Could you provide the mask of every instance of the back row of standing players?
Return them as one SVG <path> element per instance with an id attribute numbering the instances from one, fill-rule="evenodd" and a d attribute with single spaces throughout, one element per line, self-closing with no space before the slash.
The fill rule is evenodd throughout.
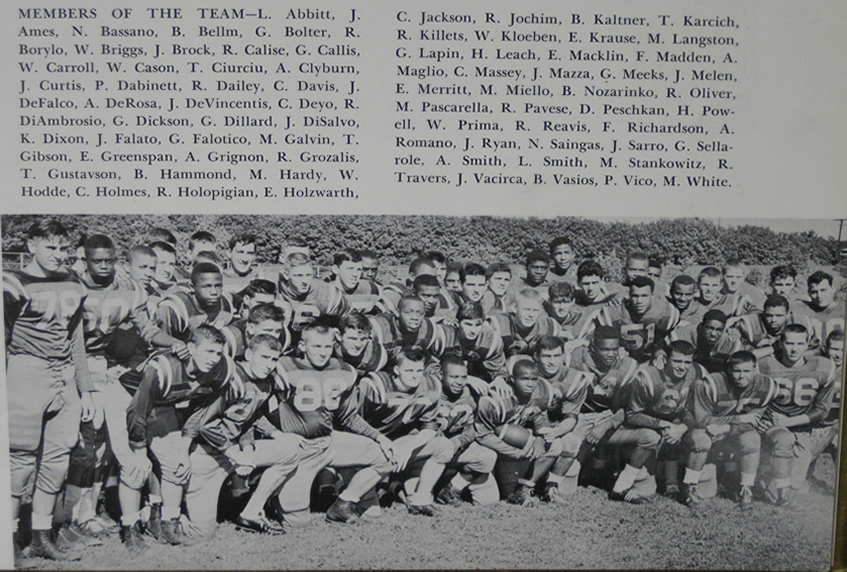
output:
<path id="1" fill-rule="evenodd" d="M 234 522 L 242 530 L 274 535 L 308 520 L 313 480 L 325 467 L 337 468 L 343 489 L 326 513 L 327 521 L 348 522 L 379 516 L 374 488 L 389 488 L 414 514 L 433 516 L 436 503 L 531 503 L 534 496 L 560 503 L 579 475 L 596 483 L 612 477 L 610 498 L 633 503 L 651 502 L 659 465 L 665 493 L 691 506 L 702 502 L 701 475 L 709 460 L 722 460 L 724 486 L 744 508 L 750 506 L 758 476 L 771 503 L 794 504 L 813 460 L 836 441 L 845 308 L 835 301 L 832 275 L 817 270 L 807 280 L 807 298 L 795 295 L 797 272 L 790 266 L 774 266 L 767 294 L 744 282 L 744 265 L 733 262 L 662 282 L 662 267 L 638 251 L 628 255 L 621 284 L 606 281 L 603 267 L 592 258 L 575 265 L 576 254 L 568 238 L 553 239 L 547 251 L 531 251 L 519 276 L 509 264 L 451 263 L 439 252 L 426 252 L 411 262 L 407 280 L 379 284 L 377 254 L 346 249 L 334 255 L 330 275 L 320 281 L 307 244 L 293 240 L 281 248 L 279 274 L 270 276 L 255 264 L 256 237 L 236 236 L 228 243 L 224 261 L 212 233 L 196 232 L 190 240 L 191 273 L 177 267 L 177 240 L 167 229 L 154 229 L 119 262 L 117 246 L 104 234 L 86 238 L 71 266 L 67 232 L 57 221 L 45 219 L 31 226 L 27 245 L 34 258 L 23 270 L 3 272 L 15 556 L 68 559 L 103 528 L 96 501 L 111 464 L 118 467 L 122 541 L 133 553 L 147 549 L 144 532 L 170 544 L 190 543 L 214 534 L 218 494 L 229 476 L 253 477 L 250 498 Z M 25 551 L 17 517 L 23 500 L 32 503 L 32 541 Z M 623 450 L 622 470 L 611 461 Z M 140 511 L 145 491 L 149 511 Z"/>

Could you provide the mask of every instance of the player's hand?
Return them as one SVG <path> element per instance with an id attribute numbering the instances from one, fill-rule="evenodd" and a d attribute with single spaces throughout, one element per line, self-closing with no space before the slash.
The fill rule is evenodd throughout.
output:
<path id="1" fill-rule="evenodd" d="M 186 360 L 190 358 L 190 353 L 187 346 L 183 341 L 175 340 L 171 347 L 171 351 L 175 356 L 181 360 Z"/>
<path id="2" fill-rule="evenodd" d="M 377 442 L 381 449 L 387 460 L 393 464 L 394 462 L 395 452 L 393 446 L 393 442 L 385 436 L 381 435 Z"/>
<path id="3" fill-rule="evenodd" d="M 236 466 L 235 468 L 236 472 L 239 476 L 246 477 L 256 468 L 255 455 L 255 450 L 252 446 L 242 450 L 240 447 L 234 447 L 233 450 L 228 451 L 227 454 Z"/>
<path id="4" fill-rule="evenodd" d="M 553 442 L 557 438 L 552 427 L 546 427 L 540 429 L 536 431 L 537 435 L 541 436 L 545 443 L 549 444 Z"/>
<path id="5" fill-rule="evenodd" d="M 501 377 L 497 377 L 490 386 L 490 392 L 497 396 L 501 398 L 506 399 L 512 395 L 512 390 L 505 378 Z"/>
<path id="6" fill-rule="evenodd" d="M 764 432 L 770 429 L 774 424 L 772 417 L 769 415 L 763 415 L 758 421 L 756 425 L 758 432 Z"/>
<path id="7" fill-rule="evenodd" d="M 650 364 L 657 368 L 661 370 L 665 367 L 667 360 L 667 355 L 663 352 L 658 352 Z"/>
<path id="8" fill-rule="evenodd" d="M 687 432 L 689 428 L 684 424 L 674 424 L 667 428 L 665 432 L 665 441 L 670 444 L 674 444 L 678 443 Z"/>
<path id="9" fill-rule="evenodd" d="M 789 427 L 788 423 L 789 417 L 783 414 L 774 412 L 771 414 L 772 426 L 776 426 Z"/>
<path id="10" fill-rule="evenodd" d="M 534 460 L 542 456 L 546 450 L 546 445 L 543 437 L 539 436 L 530 441 L 524 451 L 524 458 L 531 460 Z"/>
<path id="11" fill-rule="evenodd" d="M 105 375 L 107 383 L 119 383 L 121 376 L 130 369 L 120 365 L 117 365 L 112 367 L 107 370 Z"/>
<path id="12" fill-rule="evenodd" d="M 588 444 L 595 445 L 600 442 L 612 427 L 612 422 L 607 420 L 596 424 L 586 437 L 585 440 Z"/>
<path id="13" fill-rule="evenodd" d="M 455 314 L 449 314 L 442 317 L 442 324 L 448 327 L 452 328 L 458 326 L 459 322 Z"/>
<path id="14" fill-rule="evenodd" d="M 140 450 L 133 453 L 127 468 L 126 483 L 130 488 L 137 489 L 141 488 L 147 479 L 152 468 L 152 464 L 145 450 Z"/>
<path id="15" fill-rule="evenodd" d="M 90 392 L 83 392 L 80 397 L 81 405 L 81 422 L 89 422 L 93 420 L 97 411 L 97 409 Z"/>
<path id="16" fill-rule="evenodd" d="M 181 480 L 187 477 L 190 473 L 191 465 L 190 466 L 189 454 L 187 450 L 182 450 L 179 455 L 174 473 L 175 479 Z"/>
<path id="17" fill-rule="evenodd" d="M 722 439 L 726 434 L 728 434 L 731 428 L 729 424 L 714 424 L 706 426 L 706 430 L 707 434 L 714 440 Z"/>

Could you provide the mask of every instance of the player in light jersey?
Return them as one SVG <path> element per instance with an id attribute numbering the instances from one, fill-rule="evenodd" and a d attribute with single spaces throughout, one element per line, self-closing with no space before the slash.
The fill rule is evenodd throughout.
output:
<path id="1" fill-rule="evenodd" d="M 605 281 L 605 273 L 603 268 L 596 260 L 590 259 L 582 262 L 579 266 L 577 272 L 577 284 L 579 288 L 576 298 L 577 305 L 585 308 L 601 306 L 609 302 L 619 294 L 620 290 L 614 288 Z"/>
<path id="2" fill-rule="evenodd" d="M 752 489 L 759 469 L 761 440 L 757 427 L 767 407 L 777 395 L 777 386 L 773 379 L 757 372 L 757 359 L 752 352 L 741 350 L 731 355 L 722 372 L 715 372 L 695 383 L 692 394 L 691 409 L 695 427 L 684 437 L 684 446 L 687 452 L 685 475 L 683 479 L 685 494 L 682 501 L 690 505 L 699 504 L 702 500 L 697 490 L 701 473 L 710 457 L 715 459 L 721 454 L 729 456 L 740 466 L 740 481 L 736 497 L 740 507 L 745 510 L 752 505 L 753 499 Z"/>
<path id="3" fill-rule="evenodd" d="M 506 358 L 516 355 L 531 355 L 535 349 L 535 345 L 542 336 L 551 336 L 560 337 L 562 333 L 558 322 L 546 314 L 543 309 L 543 299 L 537 291 L 532 289 L 524 289 L 517 293 L 512 306 L 508 313 L 494 313 L 489 316 L 486 321 L 501 338 Z"/>
<path id="4" fill-rule="evenodd" d="M 285 524 L 301 527 L 309 522 L 310 491 L 315 477 L 324 467 L 361 467 L 326 514 L 327 521 L 351 523 L 358 520 L 357 503 L 391 468 L 392 449 L 390 441 L 363 420 L 356 408 L 355 400 L 348 399 L 357 377 L 356 370 L 332 356 L 335 344 L 335 330 L 320 322 L 306 325 L 299 343 L 302 358 L 282 357 L 277 367 L 278 385 L 268 403 L 269 415 L 275 429 L 272 434 L 289 433 L 301 436 L 304 456 L 295 472 L 280 489 L 278 499 Z M 265 501 L 253 494 L 260 507 Z"/>
<path id="5" fill-rule="evenodd" d="M 739 318 L 734 324 L 732 329 L 737 332 L 737 336 L 745 349 L 752 351 L 760 359 L 772 355 L 774 351 L 774 345 L 782 334 L 786 325 L 793 323 L 798 323 L 807 327 L 810 331 L 814 328 L 811 319 L 807 316 L 795 315 L 790 312 L 789 301 L 782 295 L 775 294 L 767 297 L 764 303 L 764 309 L 760 312 L 756 312 Z"/>
<path id="6" fill-rule="evenodd" d="M 376 372 L 366 375 L 357 386 L 354 396 L 359 411 L 365 421 L 390 440 L 394 455 L 393 472 L 402 474 L 409 462 L 423 462 L 417 482 L 407 480 L 405 486 L 408 512 L 415 515 L 435 516 L 433 490 L 446 465 L 454 456 L 454 444 L 440 433 L 437 418 L 441 389 L 440 381 L 424 372 L 425 354 L 417 348 L 403 348 L 394 360 L 393 372 Z"/>
<path id="7" fill-rule="evenodd" d="M 345 249 L 336 253 L 333 258 L 332 273 L 335 278 L 330 282 L 341 291 L 348 304 L 349 308 L 367 314 L 375 314 L 379 311 L 378 304 L 382 297 L 382 289 L 375 283 L 362 277 L 362 258 L 359 252 L 352 249 Z"/>
<path id="8" fill-rule="evenodd" d="M 749 283 L 745 280 L 747 273 L 745 265 L 739 259 L 731 259 L 726 261 L 722 268 L 722 294 L 728 296 L 734 295 L 744 300 L 743 304 L 746 308 L 744 313 L 748 313 L 762 307 L 765 299 L 765 294 L 763 290 Z"/>
<path id="9" fill-rule="evenodd" d="M 326 317 L 331 321 L 336 321 L 349 310 L 349 304 L 339 289 L 333 285 L 315 279 L 315 269 L 309 258 L 301 253 L 293 253 L 286 258 L 280 273 L 277 304 L 283 307 L 289 317 L 289 327 L 296 336 L 308 325 L 320 317 Z"/>
<path id="10" fill-rule="evenodd" d="M 810 464 L 832 441 L 832 426 L 820 425 L 829 413 L 836 386 L 834 377 L 836 368 L 832 361 L 823 357 L 806 355 L 809 347 L 810 332 L 799 323 L 786 326 L 780 338 L 776 354 L 759 361 L 759 372 L 773 377 L 778 387 L 778 392 L 760 423 L 760 428 L 765 430 L 765 441 L 772 453 L 773 475 L 772 485 L 774 492 L 771 499 L 778 505 L 798 506 L 799 500 L 791 500 L 804 486 Z"/>
<path id="11" fill-rule="evenodd" d="M 728 318 L 722 311 L 714 309 L 706 312 L 701 323 L 694 326 L 689 326 L 675 329 L 668 338 L 672 340 L 682 340 L 688 342 L 695 348 L 694 361 L 704 367 L 710 372 L 723 371 L 726 361 L 732 353 L 741 349 L 739 340 L 727 333 L 726 325 Z"/>
<path id="12" fill-rule="evenodd" d="M 388 364 L 388 356 L 382 345 L 374 342 L 372 336 L 373 326 L 368 317 L 357 311 L 352 311 L 345 315 L 339 323 L 337 342 L 335 347 L 334 356 L 355 368 L 360 377 L 372 372 L 384 369 Z"/>
<path id="13" fill-rule="evenodd" d="M 25 565 L 18 532 L 18 519 L 22 498 L 32 496 L 32 539 L 29 555 L 55 560 L 79 559 L 77 555 L 58 550 L 52 537 L 52 517 L 57 494 L 64 485 L 71 450 L 77 442 L 79 422 L 93 420 L 95 408 L 91 393 L 93 388 L 86 363 L 82 322 L 87 289 L 66 268 L 70 245 L 66 229 L 57 220 L 44 218 L 33 224 L 28 231 L 27 248 L 33 257 L 30 263 L 21 270 L 5 270 L 3 276 L 7 386 L 13 546 L 17 566 Z"/>
<path id="14" fill-rule="evenodd" d="M 416 297 L 407 296 L 400 299 L 398 306 L 399 314 L 383 313 L 371 318 L 373 329 L 373 343 L 380 344 L 387 355 L 389 362 L 393 359 L 403 347 L 415 346 L 428 351 L 431 347 L 435 339 L 437 326 L 432 320 L 425 318 L 425 305 L 423 301 Z"/>
<path id="15" fill-rule="evenodd" d="M 794 305 L 793 312 L 797 315 L 808 317 L 812 322 L 813 329 L 810 347 L 816 348 L 825 340 L 831 331 L 836 330 L 844 331 L 845 327 L 844 317 L 845 311 L 844 304 L 835 300 L 835 291 L 833 287 L 833 278 L 831 274 L 821 271 L 816 271 L 807 278 L 809 301 L 801 300 Z"/>
<path id="16" fill-rule="evenodd" d="M 160 304 L 157 311 L 157 323 L 164 332 L 172 337 L 184 341 L 190 337 L 192 331 L 202 324 L 208 324 L 218 329 L 224 328 L 234 320 L 234 313 L 231 302 L 223 295 L 222 276 L 219 267 L 211 263 L 201 262 L 193 268 L 190 279 L 191 292 L 177 291 L 166 297 Z"/>

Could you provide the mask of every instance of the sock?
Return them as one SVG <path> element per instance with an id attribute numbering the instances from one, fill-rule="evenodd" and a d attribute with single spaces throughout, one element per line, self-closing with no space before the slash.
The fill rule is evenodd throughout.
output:
<path id="1" fill-rule="evenodd" d="M 50 530 L 52 527 L 53 519 L 52 515 L 41 515 L 33 513 L 31 517 L 32 525 L 32 530 Z"/>
<path id="2" fill-rule="evenodd" d="M 136 522 L 140 521 L 140 513 L 138 512 L 126 514 L 121 515 L 121 525 L 130 527 L 133 526 Z"/>
<path id="3" fill-rule="evenodd" d="M 741 478 L 740 482 L 741 486 L 753 487 L 755 482 L 756 473 L 747 473 L 741 472 Z"/>
<path id="4" fill-rule="evenodd" d="M 535 487 L 535 483 L 527 479 L 521 479 L 518 479 L 518 485 L 523 486 L 531 489 Z"/>
<path id="5" fill-rule="evenodd" d="M 149 504 L 153 505 L 156 504 L 162 504 L 162 497 L 158 495 L 149 494 L 148 497 Z"/>
<path id="6" fill-rule="evenodd" d="M 627 464 L 619 476 L 613 487 L 613 491 L 620 493 L 632 487 L 636 479 L 640 473 L 641 469 L 632 466 Z"/>
<path id="7" fill-rule="evenodd" d="M 471 483 L 463 477 L 460 473 L 457 473 L 451 481 L 450 484 L 452 487 L 458 490 L 463 490 Z"/>
<path id="8" fill-rule="evenodd" d="M 553 486 L 558 486 L 562 481 L 564 477 L 563 475 L 557 475 L 553 473 L 549 473 L 547 477 L 547 481 L 548 485 Z"/>
<path id="9" fill-rule="evenodd" d="M 353 495 L 346 490 L 345 490 L 337 497 L 341 500 L 356 503 L 361 499 L 354 495 Z"/>
<path id="10" fill-rule="evenodd" d="M 177 520 L 180 516 L 180 507 L 164 507 L 163 505 L 162 512 L 162 520 Z"/>
<path id="11" fill-rule="evenodd" d="M 695 484 L 699 483 L 701 471 L 697 470 L 693 470 L 689 468 L 685 468 L 685 474 L 683 480 L 683 484 Z"/>
<path id="12" fill-rule="evenodd" d="M 774 485 L 776 489 L 782 489 L 790 486 L 790 478 L 783 478 L 781 479 L 774 479 Z"/>

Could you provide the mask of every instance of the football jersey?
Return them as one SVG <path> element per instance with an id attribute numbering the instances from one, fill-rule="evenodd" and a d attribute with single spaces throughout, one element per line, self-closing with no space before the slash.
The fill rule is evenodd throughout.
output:
<path id="1" fill-rule="evenodd" d="M 357 311 L 367 315 L 374 314 L 379 312 L 379 303 L 382 298 L 382 289 L 374 282 L 365 279 L 361 279 L 355 288 L 351 290 L 344 288 L 340 280 L 336 278 L 331 284 L 335 286 L 342 294 L 345 299 L 350 310 Z"/>
<path id="2" fill-rule="evenodd" d="M 536 344 L 541 337 L 546 335 L 561 337 L 561 328 L 557 322 L 545 314 L 539 314 L 538 319 L 528 330 L 519 324 L 515 315 L 511 313 L 495 313 L 488 317 L 487 322 L 502 339 L 502 343 L 506 357 L 510 357 L 514 355 L 532 355 Z"/>
<path id="3" fill-rule="evenodd" d="M 268 401 L 268 407 L 272 421 L 281 431 L 296 434 L 309 439 L 330 435 L 338 417 L 346 413 L 344 401 L 357 379 L 357 374 L 352 367 L 333 357 L 323 369 L 317 370 L 304 358 L 294 358 L 286 356 L 281 358 L 276 369 L 276 387 L 274 393 Z"/>
<path id="4" fill-rule="evenodd" d="M 685 341 L 691 344 L 695 348 L 694 361 L 706 368 L 709 372 L 722 371 L 727 360 L 732 353 L 739 350 L 741 346 L 740 341 L 734 339 L 725 332 L 720 336 L 712 348 L 705 348 L 699 341 L 699 337 L 696 326 L 677 327 L 669 336 L 669 341 Z"/>
<path id="5" fill-rule="evenodd" d="M 203 310 L 194 294 L 182 291 L 174 293 L 168 296 L 160 303 L 157 314 L 158 325 L 166 334 L 183 341 L 188 341 L 192 332 L 200 325 L 207 324 L 220 330 L 230 324 L 234 318 L 233 308 L 230 302 L 226 297 L 222 296 L 217 309 L 209 312 Z"/>
<path id="6" fill-rule="evenodd" d="M 831 404 L 834 391 L 834 384 L 836 369 L 832 360 L 819 356 L 802 357 L 795 365 L 787 366 L 774 356 L 769 356 L 759 361 L 759 372 L 773 378 L 778 388 L 777 395 L 768 408 L 787 416 L 809 415 L 810 424 L 816 424 L 828 414 Z"/>
<path id="7" fill-rule="evenodd" d="M 489 324 L 483 323 L 481 331 L 475 340 L 467 340 L 462 336 L 460 326 L 449 326 L 442 324 L 436 325 L 435 338 L 430 348 L 430 353 L 437 358 L 441 358 L 446 355 L 452 355 L 463 358 L 468 363 L 468 373 L 490 382 L 499 377 L 507 377 L 506 360 L 504 352 L 502 339 Z"/>
<path id="8" fill-rule="evenodd" d="M 279 292 L 277 298 L 277 304 L 283 308 L 289 318 L 289 328 L 296 333 L 301 332 L 305 326 L 322 316 L 328 316 L 334 318 L 339 318 L 349 310 L 349 305 L 339 289 L 331 284 L 314 279 L 309 290 L 306 294 L 297 294 L 293 293 L 287 283 L 280 281 L 279 286 Z"/>
<path id="9" fill-rule="evenodd" d="M 607 304 L 618 298 L 626 295 L 626 291 L 620 285 L 616 285 L 609 283 L 605 283 L 601 286 L 599 295 L 593 300 L 589 299 L 583 290 L 577 290 L 575 298 L 576 304 L 581 307 L 594 309 Z"/>
<path id="10" fill-rule="evenodd" d="M 497 428 L 505 424 L 515 424 L 535 430 L 550 426 L 548 410 L 556 405 L 557 394 L 552 385 L 543 379 L 539 379 L 535 389 L 530 397 L 525 403 L 521 403 L 513 392 L 506 398 L 492 392 L 480 397 L 475 425 L 476 434 L 480 437 L 497 432 Z"/>
<path id="11" fill-rule="evenodd" d="M 799 301 L 792 305 L 792 310 L 795 315 L 801 316 L 805 316 L 810 320 L 813 331 L 812 347 L 816 347 L 823 344 L 830 333 L 835 330 L 840 330 L 843 332 L 845 328 L 845 308 L 843 303 L 837 302 L 833 302 L 827 309 L 820 310 L 813 307 L 809 301 Z"/>
<path id="12" fill-rule="evenodd" d="M 745 349 L 753 349 L 771 346 L 780 338 L 784 326 L 778 331 L 773 333 L 769 332 L 765 325 L 763 317 L 763 312 L 757 312 L 740 317 L 731 327 L 738 331 L 741 343 Z M 790 312 L 786 320 L 785 325 L 792 324 L 799 324 L 803 325 L 810 331 L 814 331 L 814 327 L 811 320 L 808 316 L 796 315 Z"/>
<path id="13" fill-rule="evenodd" d="M 382 287 L 382 298 L 380 305 L 384 311 L 396 315 L 399 313 L 399 301 L 404 297 L 411 296 L 415 296 L 415 292 L 411 287 L 411 282 L 394 281 Z"/>
<path id="14" fill-rule="evenodd" d="M 757 373 L 753 375 L 751 381 L 747 387 L 740 389 L 730 382 L 725 373 L 717 372 L 696 381 L 693 387 L 692 393 L 691 410 L 696 427 L 702 428 L 712 424 L 733 424 L 736 416 L 750 413 L 767 407 L 777 395 L 778 388 L 775 382 L 771 377 Z"/>
<path id="15" fill-rule="evenodd" d="M 835 374 L 834 378 L 831 405 L 829 410 L 820 424 L 825 425 L 834 425 L 838 424 L 840 420 L 841 398 L 843 379 L 843 366 L 836 366 Z"/>
<path id="16" fill-rule="evenodd" d="M 259 279 L 268 279 L 258 268 L 254 267 L 245 275 L 238 274 L 230 268 L 226 268 L 222 270 L 223 292 L 230 296 L 242 291 L 252 280 Z"/>
<path id="17" fill-rule="evenodd" d="M 507 303 L 508 305 L 507 299 L 508 293 L 505 293 L 501 296 L 496 295 L 490 290 L 486 290 L 481 301 L 483 311 L 486 316 L 493 312 L 504 312 L 508 310 Z"/>
<path id="18" fill-rule="evenodd" d="M 553 311 L 549 302 L 546 302 L 543 307 L 550 318 L 557 322 L 561 330 L 561 337 L 567 340 L 572 340 L 580 337 L 584 337 L 585 333 L 584 329 L 588 319 L 593 315 L 585 308 L 574 306 L 562 317 L 556 316 Z"/>
<path id="19" fill-rule="evenodd" d="M 583 371 L 562 366 L 557 376 L 552 379 L 548 379 L 557 395 L 554 404 L 549 413 L 550 418 L 557 421 L 565 418 L 578 416 L 588 395 L 589 388 L 592 384 L 594 375 Z"/>
<path id="20" fill-rule="evenodd" d="M 628 401 L 632 382 L 639 368 L 638 363 L 628 355 L 615 361 L 609 369 L 605 371 L 598 367 L 588 347 L 579 347 L 572 352 L 568 363 L 570 368 L 594 374 L 588 388 L 582 411 L 588 413 L 595 413 L 609 410 L 616 411 L 624 407 Z"/>
<path id="21" fill-rule="evenodd" d="M 436 420 L 441 431 L 446 437 L 451 438 L 465 433 L 469 435 L 471 440 L 476 437 L 473 427 L 479 398 L 488 393 L 488 386 L 483 380 L 473 377 L 468 377 L 468 383 L 459 396 L 450 396 L 442 392 L 438 407 Z"/>
<path id="22" fill-rule="evenodd" d="M 371 318 L 373 342 L 382 345 L 388 357 L 389 361 L 394 359 L 403 347 L 414 346 L 426 351 L 433 345 L 437 326 L 432 320 L 424 318 L 418 330 L 414 332 L 405 332 L 398 317 L 388 313 L 383 313 Z"/>
<path id="23" fill-rule="evenodd" d="M 25 354 L 48 360 L 60 360 L 67 361 L 71 359 L 71 336 L 82 320 L 87 290 L 77 277 L 71 274 L 49 277 L 37 277 L 21 271 L 7 270 L 3 272 L 4 304 L 4 315 L 7 351 L 11 355 Z"/>
<path id="24" fill-rule="evenodd" d="M 382 345 L 370 340 L 358 357 L 349 356 L 344 354 L 340 343 L 335 345 L 334 352 L 334 357 L 345 362 L 355 368 L 360 377 L 368 373 L 384 369 L 388 364 L 388 355 Z"/>
<path id="25" fill-rule="evenodd" d="M 242 357 L 247 347 L 249 340 L 246 332 L 247 322 L 247 318 L 242 318 L 232 322 L 220 330 L 224 335 L 226 340 L 225 351 L 233 359 Z M 292 337 L 290 332 L 287 328 L 283 327 L 278 339 L 282 346 L 281 355 L 285 355 L 291 352 L 292 348 Z"/>
<path id="26" fill-rule="evenodd" d="M 696 362 L 681 380 L 675 382 L 666 371 L 649 365 L 641 365 L 633 382 L 629 401 L 626 407 L 626 423 L 631 426 L 649 427 L 658 428 L 660 420 L 673 421 L 680 421 L 685 417 L 693 384 L 698 380 L 708 376 L 706 369 Z"/>
<path id="27" fill-rule="evenodd" d="M 441 391 L 440 382 L 432 376 L 422 374 L 420 384 L 410 392 L 404 391 L 397 383 L 393 375 L 385 372 L 374 372 L 362 378 L 355 392 L 360 414 L 365 421 L 378 431 L 392 440 L 417 431 L 427 429 L 438 430 L 437 418 Z"/>
<path id="28" fill-rule="evenodd" d="M 666 336 L 677 326 L 679 319 L 679 311 L 668 302 L 654 298 L 650 308 L 641 316 L 635 315 L 631 310 L 628 299 L 616 300 L 600 309 L 594 319 L 597 325 L 612 326 L 619 331 L 623 346 L 632 357 L 641 363 L 649 361 L 661 346 Z"/>

